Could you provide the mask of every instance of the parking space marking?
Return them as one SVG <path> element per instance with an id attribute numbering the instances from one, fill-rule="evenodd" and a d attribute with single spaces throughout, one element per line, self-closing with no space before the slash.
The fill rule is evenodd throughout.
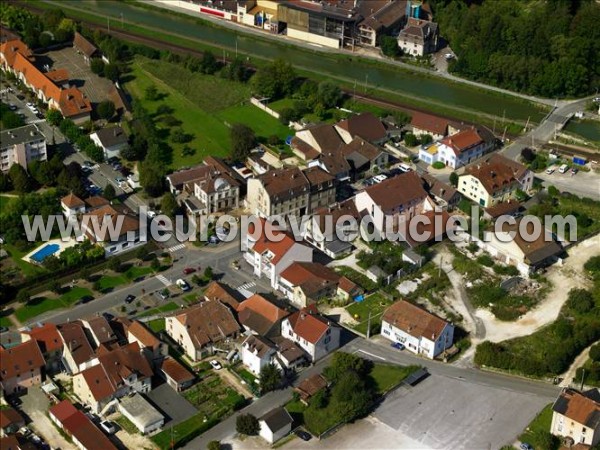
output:
<path id="1" fill-rule="evenodd" d="M 157 275 L 155 278 L 161 282 L 167 287 L 171 286 L 173 283 L 172 281 L 168 279 L 163 275 Z"/>

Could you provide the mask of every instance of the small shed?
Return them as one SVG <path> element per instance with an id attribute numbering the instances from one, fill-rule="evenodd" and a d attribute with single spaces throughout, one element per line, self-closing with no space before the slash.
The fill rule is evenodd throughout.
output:
<path id="1" fill-rule="evenodd" d="M 168 358 L 164 358 L 160 364 L 159 373 L 173 389 L 179 392 L 189 387 L 194 383 L 195 377 L 191 372 L 186 369 L 183 365 L 173 358 L 169 357 Z"/>
<path id="2" fill-rule="evenodd" d="M 135 425 L 142 434 L 145 434 L 161 428 L 164 424 L 164 416 L 160 413 L 140 394 L 134 394 L 136 395 L 124 397 L 120 399 L 119 408 L 120 412 Z"/>
<path id="3" fill-rule="evenodd" d="M 260 436 L 264 438 L 268 442 L 272 444 L 290 433 L 291 431 L 293 420 L 289 413 L 281 406 L 270 411 L 260 418 L 259 417 L 260 431 Z"/>

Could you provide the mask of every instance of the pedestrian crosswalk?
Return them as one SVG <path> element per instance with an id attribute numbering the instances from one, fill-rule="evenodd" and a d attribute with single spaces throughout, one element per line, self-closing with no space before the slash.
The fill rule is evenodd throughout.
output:
<path id="1" fill-rule="evenodd" d="M 174 283 L 163 275 L 157 275 L 156 278 L 157 279 L 163 283 L 167 287 L 173 284 Z"/>
<path id="2" fill-rule="evenodd" d="M 252 282 L 248 282 L 238 287 L 237 290 L 241 294 L 246 298 L 248 298 L 255 294 L 256 288 L 256 283 Z"/>
<path id="3" fill-rule="evenodd" d="M 183 243 L 180 244 L 176 245 L 169 248 L 168 249 L 169 252 L 173 253 L 179 250 L 185 249 L 186 245 Z"/>

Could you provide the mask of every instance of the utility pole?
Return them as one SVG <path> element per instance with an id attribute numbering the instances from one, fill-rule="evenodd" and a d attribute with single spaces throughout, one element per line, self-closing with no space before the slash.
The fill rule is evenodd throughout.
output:
<path id="1" fill-rule="evenodd" d="M 494 115 L 493 128 L 493 134 L 495 134 L 496 121 L 496 117 Z"/>
<path id="2" fill-rule="evenodd" d="M 505 140 L 505 135 L 507 130 L 507 126 L 506 128 L 505 126 L 503 134 L 502 141 L 503 143 Z"/>
<path id="3" fill-rule="evenodd" d="M 530 120 L 530 116 L 529 116 L 526 123 L 525 127 L 525 131 L 527 131 L 529 124 Z"/>
<path id="4" fill-rule="evenodd" d="M 110 35 L 110 16 L 107 16 L 108 32 Z"/>
<path id="5" fill-rule="evenodd" d="M 372 313 L 370 309 L 368 318 L 367 333 L 367 339 L 371 338 L 370 337 L 370 331 L 371 319 L 371 315 Z"/>
<path id="6" fill-rule="evenodd" d="M 585 368 L 582 368 L 582 375 L 581 382 L 581 386 L 580 390 L 583 391 L 584 387 L 585 372 Z"/>

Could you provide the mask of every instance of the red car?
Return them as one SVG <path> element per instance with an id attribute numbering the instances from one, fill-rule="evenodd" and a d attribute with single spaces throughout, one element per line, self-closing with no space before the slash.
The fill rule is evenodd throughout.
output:
<path id="1" fill-rule="evenodd" d="M 190 267 L 183 269 L 183 273 L 186 275 L 196 272 L 196 269 L 191 267 Z"/>

